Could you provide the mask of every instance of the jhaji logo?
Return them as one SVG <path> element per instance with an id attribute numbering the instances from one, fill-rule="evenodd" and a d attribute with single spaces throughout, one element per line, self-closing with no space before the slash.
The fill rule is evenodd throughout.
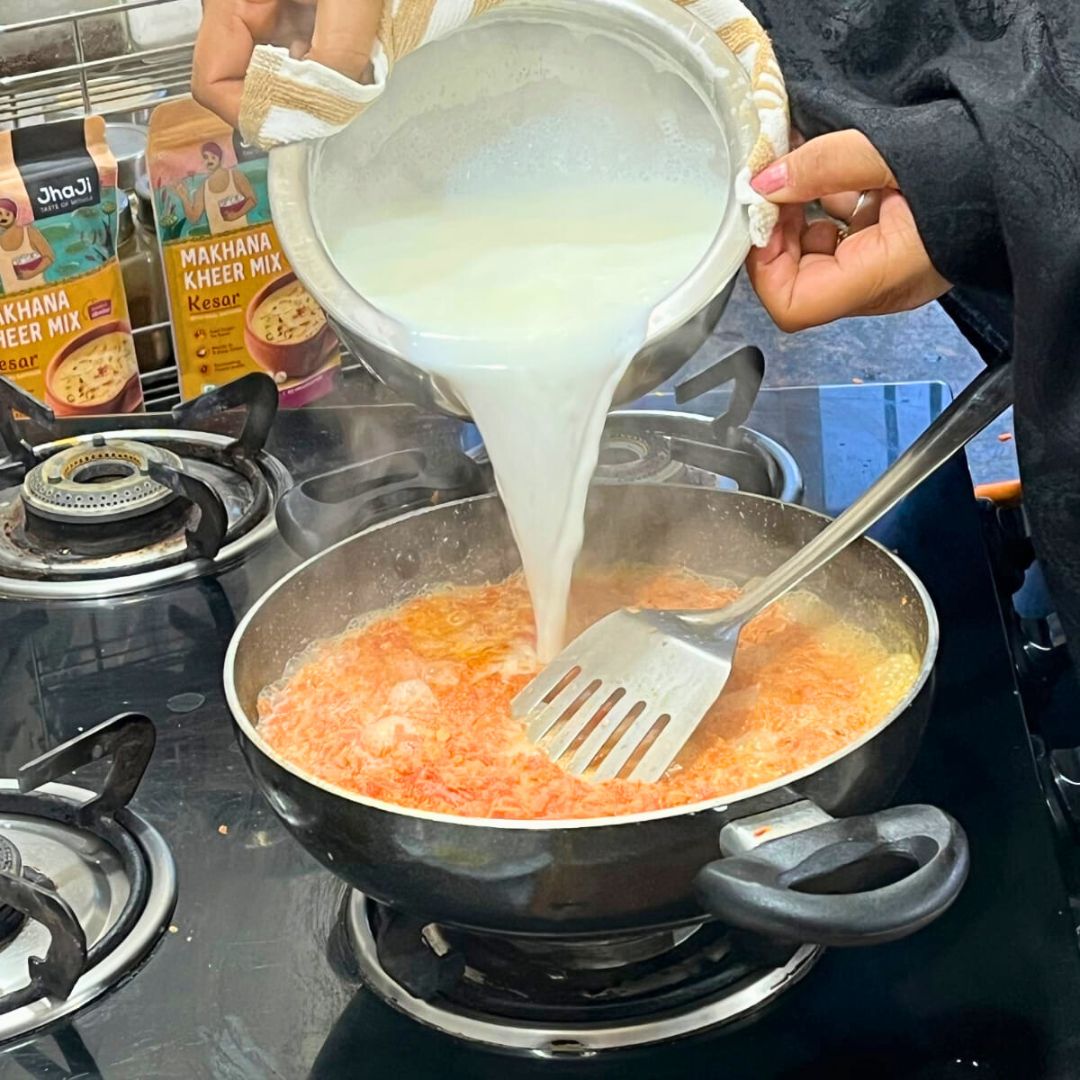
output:
<path id="1" fill-rule="evenodd" d="M 74 182 L 59 186 L 48 184 L 41 185 L 38 190 L 36 200 L 39 206 L 45 207 L 68 204 L 93 196 L 94 186 L 90 177 L 84 175 L 78 178 Z"/>

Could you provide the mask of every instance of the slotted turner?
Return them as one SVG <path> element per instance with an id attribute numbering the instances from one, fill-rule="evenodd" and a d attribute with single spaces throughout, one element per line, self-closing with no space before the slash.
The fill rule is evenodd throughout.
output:
<path id="1" fill-rule="evenodd" d="M 621 610 L 603 618 L 579 636 L 513 699 L 513 712 L 527 721 L 529 739 L 543 744 L 550 757 L 578 776 L 595 764 L 595 779 L 608 779 L 622 775 L 630 762 L 629 779 L 652 781 L 659 779 L 678 755 L 727 684 L 740 632 L 747 622 L 814 573 L 861 535 L 1006 409 L 1011 400 L 1011 365 L 1005 364 L 985 370 L 856 502 L 790 559 L 726 607 L 710 611 Z"/>

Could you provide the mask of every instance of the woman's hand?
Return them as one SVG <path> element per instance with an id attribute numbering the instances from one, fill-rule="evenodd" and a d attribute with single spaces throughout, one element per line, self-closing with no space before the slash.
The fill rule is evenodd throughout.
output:
<path id="1" fill-rule="evenodd" d="M 747 263 L 750 279 L 761 301 L 781 330 L 792 332 L 847 316 L 883 314 L 916 308 L 944 294 L 951 286 L 933 267 L 908 204 L 897 188 L 897 182 L 885 161 L 862 132 L 847 130 L 812 138 L 755 176 L 752 186 L 772 202 L 781 204 L 780 221 L 766 248 L 752 250 Z M 807 223 L 803 206 L 818 199 L 829 213 L 848 221 L 862 192 L 870 192 L 880 197 L 880 210 L 867 222 L 851 222 L 856 230 L 843 239 L 835 224 L 825 219 Z"/>
<path id="2" fill-rule="evenodd" d="M 194 51 L 192 90 L 195 99 L 237 127 L 243 82 L 255 44 L 275 44 L 288 47 L 294 58 L 311 58 L 356 80 L 362 79 L 368 68 L 380 20 L 383 0 L 205 0 L 203 16 Z"/>

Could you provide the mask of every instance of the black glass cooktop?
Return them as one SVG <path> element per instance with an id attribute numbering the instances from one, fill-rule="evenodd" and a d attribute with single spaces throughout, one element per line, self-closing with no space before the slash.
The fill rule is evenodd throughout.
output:
<path id="1" fill-rule="evenodd" d="M 1009 663 L 967 470 L 959 459 L 904 503 L 876 532 L 920 573 L 937 604 L 943 629 L 936 703 L 920 756 L 899 799 L 934 803 L 955 815 L 969 832 L 973 866 L 970 881 L 953 909 L 929 930 L 890 946 L 827 953 L 808 977 L 753 1023 L 690 1041 L 580 1062 L 514 1059 L 459 1044 L 398 1015 L 356 985 L 336 927 L 344 888 L 291 841 L 250 781 L 231 731 L 221 687 L 221 662 L 235 620 L 292 559 L 279 543 L 219 580 L 204 580 L 145 596 L 75 604 L 0 603 L 0 775 L 116 711 L 142 710 L 158 725 L 158 747 L 133 806 L 163 832 L 179 864 L 179 901 L 168 932 L 135 977 L 46 1036 L 0 1050 L 0 1077 L 257 1080 L 306 1078 L 593 1077 L 855 1078 L 1071 1078 L 1080 1074 L 1080 956 Z M 853 499 L 940 410 L 949 392 L 938 384 L 765 391 L 750 422 L 786 445 L 802 465 L 808 505 L 836 513 Z M 270 448 L 303 475 L 361 456 L 406 446 L 416 438 L 411 411 L 316 410 L 279 416 Z M 720 396 L 693 401 L 693 411 L 722 412 Z"/>

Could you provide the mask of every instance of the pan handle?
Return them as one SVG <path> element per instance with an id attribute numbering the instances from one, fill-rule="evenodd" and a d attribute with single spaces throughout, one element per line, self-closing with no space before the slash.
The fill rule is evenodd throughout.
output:
<path id="1" fill-rule="evenodd" d="M 970 867 L 966 834 L 952 817 L 931 805 L 910 805 L 845 819 L 830 819 L 811 804 L 801 803 L 815 814 L 818 823 L 765 841 L 750 850 L 710 863 L 699 872 L 694 885 L 700 903 L 711 913 L 734 926 L 787 942 L 833 946 L 871 945 L 900 939 L 928 925 L 947 910 L 959 893 Z M 738 836 L 724 836 L 734 828 L 742 835 L 769 835 L 772 826 L 763 824 L 747 833 L 744 821 L 727 826 L 721 834 L 721 848 L 739 848 Z M 762 822 L 777 815 L 762 814 Z"/>

